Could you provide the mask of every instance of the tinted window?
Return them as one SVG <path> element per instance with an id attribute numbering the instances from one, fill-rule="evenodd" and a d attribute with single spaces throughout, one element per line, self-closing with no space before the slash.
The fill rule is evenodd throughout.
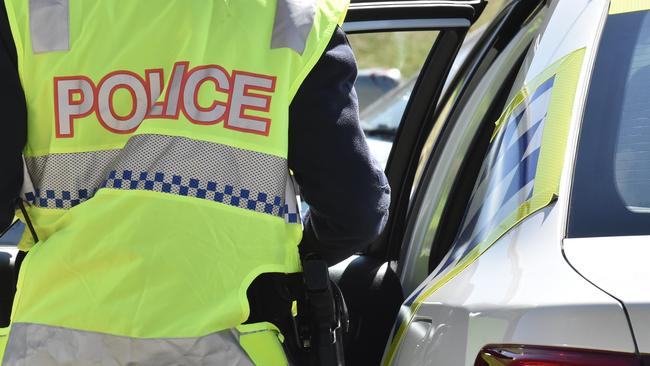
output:
<path id="1" fill-rule="evenodd" d="M 594 69 L 580 137 L 571 202 L 569 226 L 569 237 L 581 237 L 650 234 L 650 12 L 635 12 L 609 16 L 605 26 Z"/>

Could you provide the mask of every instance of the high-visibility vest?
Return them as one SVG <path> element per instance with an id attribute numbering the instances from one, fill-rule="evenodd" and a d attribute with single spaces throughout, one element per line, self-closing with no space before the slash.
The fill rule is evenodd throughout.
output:
<path id="1" fill-rule="evenodd" d="M 150 354 L 191 345 L 192 355 L 223 364 L 233 364 L 211 356 L 220 352 L 214 339 L 233 337 L 232 329 L 247 319 L 249 310 L 246 295 L 247 286 L 261 273 L 301 271 L 297 247 L 302 234 L 287 162 L 289 105 L 297 90 L 324 51 L 337 25 L 342 22 L 349 0 L 194 0 L 172 1 L 146 0 L 4 0 L 18 55 L 18 68 L 28 107 L 28 138 L 24 153 L 28 179 L 23 190 L 28 213 L 39 240 L 35 245 L 27 230 L 19 247 L 30 252 L 22 266 L 3 364 L 20 364 L 35 346 L 51 350 L 52 360 L 77 359 L 85 352 L 88 358 L 100 346 L 115 352 L 115 360 L 146 360 Z M 126 343 L 132 358 L 121 358 Z M 164 358 L 153 361 L 149 364 L 167 364 Z"/>

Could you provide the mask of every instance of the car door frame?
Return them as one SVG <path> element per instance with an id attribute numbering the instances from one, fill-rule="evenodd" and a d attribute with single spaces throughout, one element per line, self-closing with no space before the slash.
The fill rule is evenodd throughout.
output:
<path id="1" fill-rule="evenodd" d="M 463 187 L 461 176 L 468 168 L 468 158 L 464 157 L 445 200 L 439 224 L 434 228 L 424 224 L 420 215 L 422 211 L 433 205 L 428 194 L 430 182 L 439 164 L 442 152 L 460 111 L 464 108 L 468 98 L 482 78 L 480 74 L 490 68 L 500 54 L 492 53 L 499 43 L 508 43 L 526 29 L 532 29 L 531 21 L 538 19 L 544 4 L 544 0 L 535 2 L 526 0 L 515 0 L 502 9 L 500 16 L 491 28 L 486 31 L 479 43 L 448 88 L 441 104 L 441 109 L 450 102 L 449 113 L 437 117 L 440 124 L 435 135 L 434 146 L 428 155 L 421 157 L 423 166 L 414 183 L 412 202 L 407 219 L 407 227 L 403 236 L 402 245 L 397 267 L 403 284 L 414 281 L 409 278 L 412 274 L 415 261 L 424 260 L 428 262 L 428 274 L 438 263 L 432 258 L 442 234 L 454 236 L 454 229 L 442 228 L 450 223 L 447 216 L 463 216 L 468 197 L 466 190 L 472 190 L 473 180 L 469 183 L 469 187 Z M 415 246 L 418 237 L 425 237 L 430 247 Z M 416 229 L 420 231 L 424 228 L 433 232 L 433 239 L 430 233 L 415 233 Z M 430 257 L 424 259 L 417 253 L 428 252 Z M 441 240 L 452 242 L 454 237 L 449 237 Z M 507 94 L 501 101 L 504 105 L 507 101 Z M 490 111 L 494 107 L 494 102 L 490 102 Z M 474 150 L 474 141 L 468 151 Z M 447 251 L 442 247 L 442 257 Z M 413 290 L 412 285 L 405 288 Z M 495 98 L 500 92 L 495 92 Z M 525 37 L 532 37 L 532 33 Z M 459 200 L 459 195 L 464 197 Z"/>
<path id="2" fill-rule="evenodd" d="M 480 15 L 486 5 L 483 0 L 442 1 L 437 0 L 423 0 L 419 1 L 388 1 L 351 3 L 343 28 L 349 34 L 395 31 L 440 30 L 440 34 L 432 46 L 417 79 L 401 120 L 386 167 L 386 173 L 391 190 L 390 216 L 383 232 L 363 254 L 381 260 L 396 259 L 406 223 L 405 218 L 409 207 L 412 185 L 417 167 L 417 161 L 429 131 L 432 127 L 435 110 L 453 61 L 469 28 Z"/>
<path id="3" fill-rule="evenodd" d="M 470 26 L 479 16 L 484 4 L 484 0 L 454 1 L 413 1 L 365 2 L 351 4 L 343 28 L 349 34 L 395 31 L 439 30 L 440 34 L 433 43 L 416 82 L 398 129 L 386 170 L 392 191 L 390 212 L 407 208 L 411 185 L 417 164 L 413 165 L 413 158 L 420 155 L 423 132 L 430 128 L 430 121 L 453 61 Z M 399 281 L 387 264 L 385 255 L 393 228 L 404 226 L 398 215 L 392 214 L 387 224 L 385 232 L 360 258 L 352 258 L 331 269 L 332 278 L 339 284 L 350 309 L 352 334 L 346 344 L 346 359 L 349 364 L 378 364 L 403 296 Z M 363 316 L 363 325 L 355 329 L 354 314 Z"/>

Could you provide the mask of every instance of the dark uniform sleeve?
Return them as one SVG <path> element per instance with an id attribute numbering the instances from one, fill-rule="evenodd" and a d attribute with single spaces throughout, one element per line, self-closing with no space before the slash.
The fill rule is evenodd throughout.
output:
<path id="1" fill-rule="evenodd" d="M 310 206 L 310 211 L 307 215 L 301 247 L 301 253 L 317 252 L 332 265 L 364 248 L 379 236 L 387 220 L 390 200 L 390 189 L 383 170 L 370 154 L 359 120 L 357 97 L 353 86 L 357 75 L 357 68 L 352 50 L 343 31 L 337 28 L 324 54 L 300 87 L 290 107 L 290 118 L 288 163 L 300 187 L 302 196 Z"/>
<path id="2" fill-rule="evenodd" d="M 15 203 L 18 197 L 23 178 L 22 153 L 26 138 L 26 104 L 18 73 L 16 52 L 7 19 L 4 3 L 0 1 L 0 109 L 1 113 L 0 118 L 0 231 L 4 230 L 13 220 Z"/>

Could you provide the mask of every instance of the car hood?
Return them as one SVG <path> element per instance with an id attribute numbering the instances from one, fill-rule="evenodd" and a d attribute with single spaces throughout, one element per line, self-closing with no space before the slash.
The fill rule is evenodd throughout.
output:
<path id="1" fill-rule="evenodd" d="M 564 240 L 563 248 L 567 261 L 586 279 L 601 289 L 622 302 L 627 310 L 629 317 L 640 352 L 650 353 L 650 236 L 622 236 L 617 237 L 573 238 Z"/>

